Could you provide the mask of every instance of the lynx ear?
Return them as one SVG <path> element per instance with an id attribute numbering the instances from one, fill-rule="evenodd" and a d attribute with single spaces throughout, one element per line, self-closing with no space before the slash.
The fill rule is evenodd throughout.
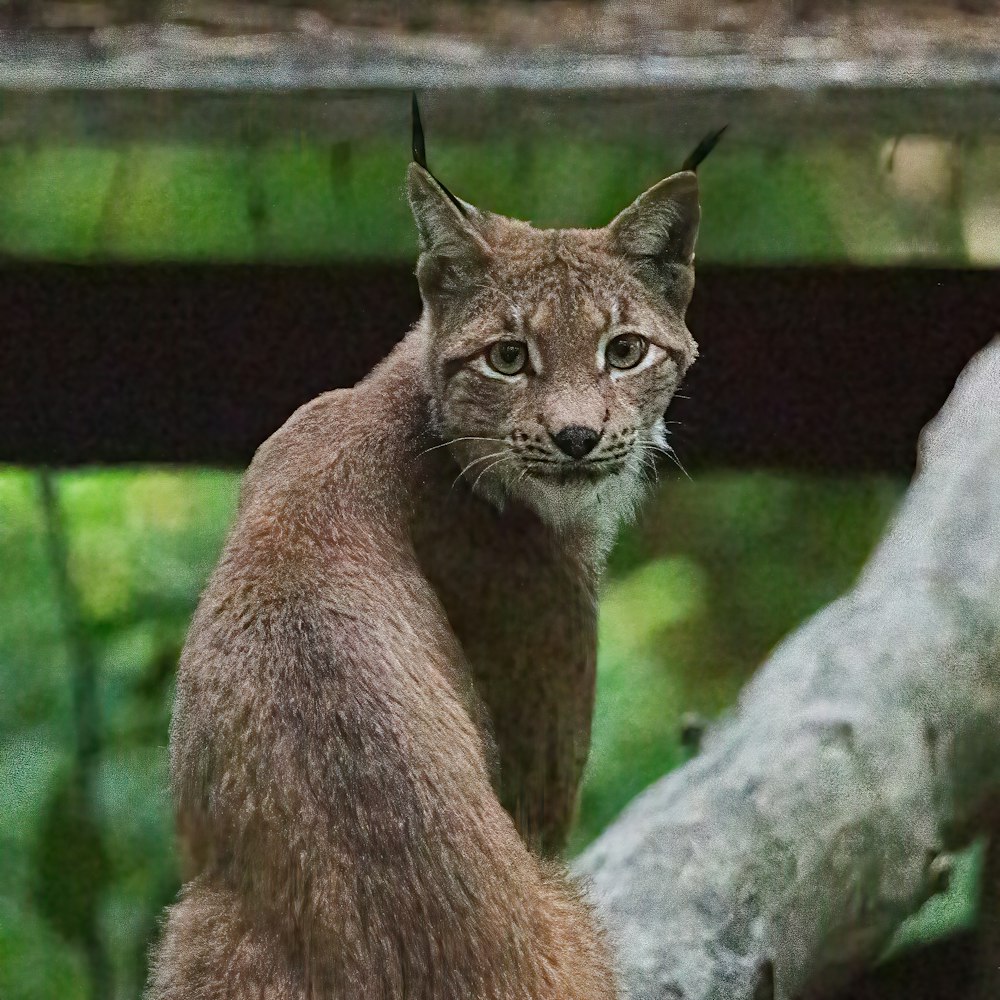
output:
<path id="1" fill-rule="evenodd" d="M 664 179 L 641 195 L 608 225 L 613 250 L 632 264 L 641 278 L 666 295 L 677 276 L 678 270 L 692 268 L 700 217 L 697 175 L 688 169 Z"/>
<path id="2" fill-rule="evenodd" d="M 456 198 L 424 167 L 415 162 L 409 165 L 407 173 L 407 197 L 416 223 L 421 252 L 460 257 L 471 252 L 488 252 L 488 246 L 478 228 L 479 212 L 472 206 Z"/>
<path id="3" fill-rule="evenodd" d="M 410 163 L 407 175 L 407 195 L 417 227 L 421 252 L 417 267 L 417 278 L 425 301 L 444 295 L 459 293 L 473 282 L 489 260 L 490 248 L 479 229 L 479 213 L 472 206 L 453 198 L 426 169 L 416 163 Z"/>
<path id="4" fill-rule="evenodd" d="M 417 278 L 425 302 L 439 296 L 459 292 L 475 280 L 475 274 L 489 257 L 489 247 L 479 229 L 480 213 L 472 206 L 455 197 L 430 171 L 427 163 L 424 134 L 415 91 L 412 95 L 412 161 L 407 172 L 407 195 L 417 228 L 421 253 L 417 267 Z"/>

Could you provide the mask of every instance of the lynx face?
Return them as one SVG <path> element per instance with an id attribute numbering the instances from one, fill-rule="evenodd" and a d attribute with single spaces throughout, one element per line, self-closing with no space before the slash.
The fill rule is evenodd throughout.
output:
<path id="1" fill-rule="evenodd" d="M 453 201 L 426 170 L 413 163 L 408 176 L 408 191 L 423 247 L 417 271 L 424 302 L 431 390 L 438 427 L 470 485 L 500 507 L 512 499 L 530 506 L 556 528 L 594 521 L 606 536 L 636 507 L 655 450 L 667 450 L 663 414 L 697 350 L 683 318 L 693 287 L 693 252 L 699 217 L 696 176 L 690 172 L 675 175 L 653 187 L 602 230 L 542 230 Z"/>

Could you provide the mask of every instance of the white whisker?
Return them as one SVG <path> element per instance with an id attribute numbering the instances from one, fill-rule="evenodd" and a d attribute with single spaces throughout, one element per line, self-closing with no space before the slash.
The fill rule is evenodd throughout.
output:
<path id="1" fill-rule="evenodd" d="M 425 449 L 419 453 L 417 457 L 420 457 L 434 450 L 452 445 L 453 444 L 464 441 L 481 441 L 497 443 L 507 443 L 504 439 L 495 437 L 463 436 L 439 443 Z"/>
<path id="2" fill-rule="evenodd" d="M 667 456 L 690 481 L 691 477 L 682 463 L 674 448 L 664 440 L 663 442 L 647 442 L 646 446 Z"/>
<path id="3" fill-rule="evenodd" d="M 472 460 L 465 466 L 461 470 L 452 482 L 451 487 L 453 489 L 460 479 L 476 464 L 509 454 L 505 448 L 476 458 Z"/>
<path id="4" fill-rule="evenodd" d="M 511 457 L 509 453 L 505 452 L 503 455 L 491 464 L 480 471 L 472 485 L 471 489 L 474 492 L 478 483 L 483 476 L 492 469 L 501 464 L 507 459 Z"/>
<path id="5" fill-rule="evenodd" d="M 640 452 L 640 458 L 643 472 L 647 477 L 647 482 L 652 481 L 658 483 L 659 479 L 657 464 L 653 456 L 647 451 Z"/>

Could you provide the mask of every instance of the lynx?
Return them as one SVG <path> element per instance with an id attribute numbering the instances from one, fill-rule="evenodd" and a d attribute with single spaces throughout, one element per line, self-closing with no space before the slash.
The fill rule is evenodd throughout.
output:
<path id="1" fill-rule="evenodd" d="M 587 753 L 594 692 L 596 593 L 599 574 L 617 525 L 638 503 L 650 454 L 665 446 L 663 415 L 697 350 L 683 319 L 693 289 L 693 256 L 700 214 L 696 173 L 688 168 L 650 188 L 602 230 L 545 230 L 475 208 L 451 194 L 427 169 L 419 130 L 406 188 L 419 236 L 417 276 L 424 307 L 419 321 L 393 352 L 353 389 L 327 393 L 297 411 L 258 451 L 244 479 L 236 524 L 197 610 L 181 660 L 171 735 L 172 785 L 186 884 L 167 916 L 147 995 L 150 1000 L 602 1000 L 616 996 L 610 957 L 595 918 L 553 856 L 566 838 Z"/>

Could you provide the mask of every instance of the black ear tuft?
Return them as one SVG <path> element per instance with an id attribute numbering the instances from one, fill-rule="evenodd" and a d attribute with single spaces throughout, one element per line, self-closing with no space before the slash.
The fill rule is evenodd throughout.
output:
<path id="1" fill-rule="evenodd" d="M 450 191 L 430 170 L 427 163 L 424 133 L 416 94 L 413 90 L 411 100 L 412 122 L 412 151 L 413 161 L 428 172 L 444 193 L 455 206 L 463 216 L 468 216 L 465 207 Z"/>
<path id="2" fill-rule="evenodd" d="M 716 131 L 705 136 L 684 161 L 681 170 L 686 171 L 696 171 L 701 162 L 711 153 L 728 127 L 728 123 Z"/>

